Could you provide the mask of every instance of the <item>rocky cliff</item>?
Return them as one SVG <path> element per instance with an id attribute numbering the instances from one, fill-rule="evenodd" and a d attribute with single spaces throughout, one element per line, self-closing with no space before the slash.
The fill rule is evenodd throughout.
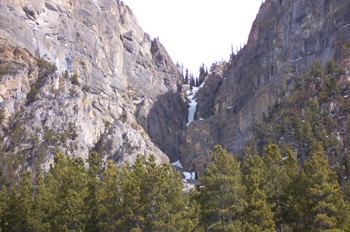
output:
<path id="1" fill-rule="evenodd" d="M 183 148 L 185 123 L 187 115 L 187 103 L 181 88 L 181 75 L 164 48 L 157 39 L 152 40 L 138 25 L 136 18 L 128 6 L 118 0 L 62 0 L 58 1 L 44 0 L 0 0 L 0 61 L 1 75 L 0 86 L 1 130 L 3 157 L 20 157 L 22 167 L 26 168 L 38 161 L 45 171 L 53 161 L 53 155 L 58 149 L 72 156 L 80 156 L 87 160 L 89 151 L 97 148 L 104 156 L 104 160 L 111 159 L 120 166 L 126 162 L 132 163 L 137 154 L 155 154 L 159 163 L 169 161 L 167 155 L 173 160 L 181 158 L 179 150 Z M 49 153 L 40 159 L 40 154 L 44 151 Z"/>
<path id="2" fill-rule="evenodd" d="M 215 144 L 221 144 L 229 153 L 234 154 L 242 150 L 245 144 L 254 138 L 252 131 L 253 125 L 263 117 L 263 113 L 266 112 L 269 104 L 273 105 L 281 94 L 283 84 L 286 84 L 288 91 L 294 83 L 295 79 L 310 68 L 312 63 L 319 59 L 323 65 L 330 56 L 336 60 L 341 58 L 341 48 L 346 44 L 350 44 L 350 2 L 341 0 L 267 0 L 262 5 L 252 27 L 247 45 L 237 54 L 233 54 L 232 59 L 228 62 L 217 65 L 215 69 L 207 79 L 206 84 L 198 92 L 196 96 L 198 104 L 195 119 L 204 118 L 189 125 L 186 135 L 186 147 L 182 162 L 185 168 L 203 172 L 210 158 L 210 151 Z M 347 72 L 345 78 L 350 78 Z"/>

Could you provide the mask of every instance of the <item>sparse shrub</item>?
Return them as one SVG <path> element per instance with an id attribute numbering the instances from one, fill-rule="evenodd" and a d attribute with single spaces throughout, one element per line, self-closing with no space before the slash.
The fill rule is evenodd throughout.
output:
<path id="1" fill-rule="evenodd" d="M 327 60 L 326 63 L 326 72 L 327 74 L 331 74 L 335 72 L 336 72 L 336 66 L 333 58 L 331 58 Z"/>
<path id="2" fill-rule="evenodd" d="M 29 115 L 32 120 L 35 116 L 34 109 L 32 108 Z"/>
<path id="3" fill-rule="evenodd" d="M 69 139 L 74 140 L 77 136 L 78 138 L 78 135 L 76 131 L 76 127 L 73 123 L 69 123 L 68 130 L 67 132 L 69 133 L 67 135 Z"/>
<path id="4" fill-rule="evenodd" d="M 2 77 L 5 75 L 8 75 L 10 71 L 10 66 L 8 65 L 5 66 L 3 67 L 4 66 L 0 67 L 0 81 L 2 81 Z"/>
<path id="5" fill-rule="evenodd" d="M 324 75 L 324 70 L 320 62 L 320 60 L 319 62 L 318 60 L 313 63 L 312 62 L 311 68 L 309 72 L 311 76 L 315 77 L 319 77 L 323 75 Z"/>
<path id="6" fill-rule="evenodd" d="M 339 75 L 344 75 L 345 73 L 345 69 L 343 67 L 339 66 L 337 71 Z"/>
<path id="7" fill-rule="evenodd" d="M 343 58 L 347 58 L 347 54 L 348 48 L 349 50 L 348 44 L 343 44 L 341 48 L 341 53 Z"/>
<path id="8" fill-rule="evenodd" d="M 2 109 L 0 109 L 0 126 L 2 124 L 5 117 L 4 110 Z"/>
<path id="9" fill-rule="evenodd" d="M 12 135 L 12 139 L 11 144 L 13 148 L 17 145 L 26 140 L 27 135 L 26 133 L 21 127 L 19 123 L 17 123 L 14 130 Z"/>
<path id="10" fill-rule="evenodd" d="M 85 85 L 82 87 L 82 90 L 86 92 L 90 92 L 91 88 L 89 86 Z"/>
<path id="11" fill-rule="evenodd" d="M 31 89 L 31 90 L 27 95 L 27 103 L 29 104 L 36 101 L 37 100 L 39 99 L 37 97 L 38 91 L 35 87 Z"/>
<path id="12" fill-rule="evenodd" d="M 113 124 L 107 120 L 104 120 L 105 127 L 108 128 Z"/>
<path id="13" fill-rule="evenodd" d="M 61 133 L 61 135 L 60 140 L 65 147 L 67 144 L 67 138 L 68 140 L 67 132 L 65 132 Z"/>
<path id="14" fill-rule="evenodd" d="M 66 70 L 63 75 L 63 76 L 65 79 L 69 79 L 69 77 L 68 70 Z"/>
<path id="15" fill-rule="evenodd" d="M 44 140 L 49 144 L 53 144 L 54 140 L 53 138 L 53 134 L 51 130 L 46 126 L 44 130 Z"/>
<path id="16" fill-rule="evenodd" d="M 36 61 L 37 59 L 37 65 L 39 69 L 40 72 L 46 75 L 49 75 L 55 73 L 57 69 L 57 66 L 55 64 L 51 64 L 50 62 L 45 60 L 43 57 L 37 56 Z"/>
<path id="17" fill-rule="evenodd" d="M 73 74 L 71 78 L 71 82 L 72 84 L 77 85 L 79 86 L 80 84 L 78 79 L 78 75 L 77 74 Z"/>
<path id="18" fill-rule="evenodd" d="M 55 89 L 53 86 L 50 90 L 51 93 L 55 95 L 55 99 L 56 98 L 60 95 L 60 90 L 59 89 Z"/>
<path id="19" fill-rule="evenodd" d="M 282 88 L 282 93 L 281 93 L 283 97 L 286 93 L 287 91 L 287 88 L 286 83 L 283 83 Z"/>
<path id="20" fill-rule="evenodd" d="M 77 93 L 78 92 L 74 89 L 71 89 L 70 92 L 70 97 L 72 98 L 76 97 Z"/>

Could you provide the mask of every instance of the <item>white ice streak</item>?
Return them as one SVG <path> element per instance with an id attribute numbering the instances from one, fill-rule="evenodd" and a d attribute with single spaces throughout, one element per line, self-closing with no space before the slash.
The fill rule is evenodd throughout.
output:
<path id="1" fill-rule="evenodd" d="M 179 168 L 183 169 L 183 167 L 179 159 L 178 161 L 176 161 L 170 164 L 173 166 L 177 166 Z"/>
<path id="2" fill-rule="evenodd" d="M 347 24 L 343 26 L 339 29 L 341 30 L 350 25 L 348 24 Z"/>
<path id="3" fill-rule="evenodd" d="M 196 111 L 197 102 L 195 98 L 194 100 L 194 97 L 199 88 L 200 87 L 193 87 L 193 88 L 187 91 L 188 100 L 190 101 L 190 105 L 188 115 L 188 123 L 185 125 L 187 126 L 194 120 L 194 116 Z"/>
<path id="4" fill-rule="evenodd" d="M 289 63 L 292 63 L 297 61 L 303 58 L 301 57 L 298 58 L 294 60 L 290 60 Z"/>
<path id="5" fill-rule="evenodd" d="M 202 83 L 199 87 L 200 88 L 202 88 L 206 83 L 206 81 L 208 77 L 208 75 L 207 75 Z"/>

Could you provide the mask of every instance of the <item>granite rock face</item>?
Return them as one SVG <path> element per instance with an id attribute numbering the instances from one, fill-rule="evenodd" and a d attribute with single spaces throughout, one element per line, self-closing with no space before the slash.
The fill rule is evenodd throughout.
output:
<path id="1" fill-rule="evenodd" d="M 188 129 L 186 135 L 187 149 L 182 160 L 185 168 L 196 168 L 198 172 L 203 172 L 206 165 L 205 160 L 208 160 L 208 145 L 203 145 L 205 141 L 216 141 L 231 154 L 235 154 L 243 149 L 245 143 L 253 139 L 252 127 L 257 121 L 262 119 L 263 113 L 267 111 L 268 104 L 274 104 L 276 96 L 280 96 L 283 83 L 290 87 L 293 83 L 296 77 L 310 68 L 312 63 L 319 59 L 323 65 L 326 60 L 332 57 L 336 60 L 341 57 L 341 44 L 350 43 L 350 3 L 342 0 L 317 0 L 313 1 L 303 0 L 267 0 L 262 5 L 252 27 L 247 45 L 228 62 L 222 64 L 217 67 L 221 74 L 212 73 L 206 80 L 207 84 L 197 92 L 197 110 L 195 119 L 204 118 L 205 120 L 198 123 L 198 127 L 194 130 Z M 206 134 L 199 138 L 198 134 Z M 215 130 L 215 133 L 208 133 Z"/>
<path id="2" fill-rule="evenodd" d="M 118 0 L 80 0 L 76 1 L 64 0 L 57 1 L 45 0 L 18 1 L 0 0 L 0 67 L 11 67 L 0 82 L 0 108 L 4 110 L 6 118 L 3 123 L 3 128 L 8 126 L 10 116 L 20 111 L 19 122 L 28 135 L 37 135 L 39 145 L 43 142 L 46 127 L 55 133 L 62 133 L 73 126 L 79 136 L 73 139 L 68 138 L 67 144 L 71 146 L 59 142 L 55 145 L 45 145 L 50 152 L 43 166 L 46 171 L 52 160 L 52 156 L 57 148 L 73 156 L 80 156 L 86 159 L 90 150 L 97 145 L 105 149 L 105 159 L 112 159 L 119 164 L 132 161 L 138 154 L 155 154 L 159 163 L 168 161 L 166 154 L 172 159 L 178 159 L 180 155 L 179 151 L 184 145 L 184 131 L 187 114 L 186 101 L 181 88 L 181 75 L 164 48 L 157 39 L 152 40 L 149 35 L 143 32 L 130 8 Z M 57 72 L 49 75 L 41 75 L 37 65 L 38 55 L 57 66 Z M 77 74 L 80 86 L 72 85 L 70 80 L 63 78 L 63 73 L 67 70 L 70 75 Z M 38 90 L 38 100 L 28 104 L 27 95 L 35 86 Z M 18 151 L 29 148 L 29 138 L 19 146 Z M 2 128 L 3 146 L 11 139 Z"/>

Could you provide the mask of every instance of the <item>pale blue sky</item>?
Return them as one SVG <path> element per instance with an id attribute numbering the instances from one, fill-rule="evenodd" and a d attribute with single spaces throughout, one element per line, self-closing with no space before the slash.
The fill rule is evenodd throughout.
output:
<path id="1" fill-rule="evenodd" d="M 228 60 L 231 53 L 231 43 L 235 52 L 237 47 L 247 42 L 248 37 L 252 24 L 255 19 L 260 7 L 262 0 L 218 0 L 214 1 L 200 0 L 179 0 L 175 1 L 153 0 L 123 0 L 133 11 L 141 28 L 153 38 L 159 37 L 160 41 L 167 50 L 174 63 L 182 61 L 185 67 L 196 76 L 198 76 L 200 64 L 204 63 L 209 67 L 215 61 Z"/>

